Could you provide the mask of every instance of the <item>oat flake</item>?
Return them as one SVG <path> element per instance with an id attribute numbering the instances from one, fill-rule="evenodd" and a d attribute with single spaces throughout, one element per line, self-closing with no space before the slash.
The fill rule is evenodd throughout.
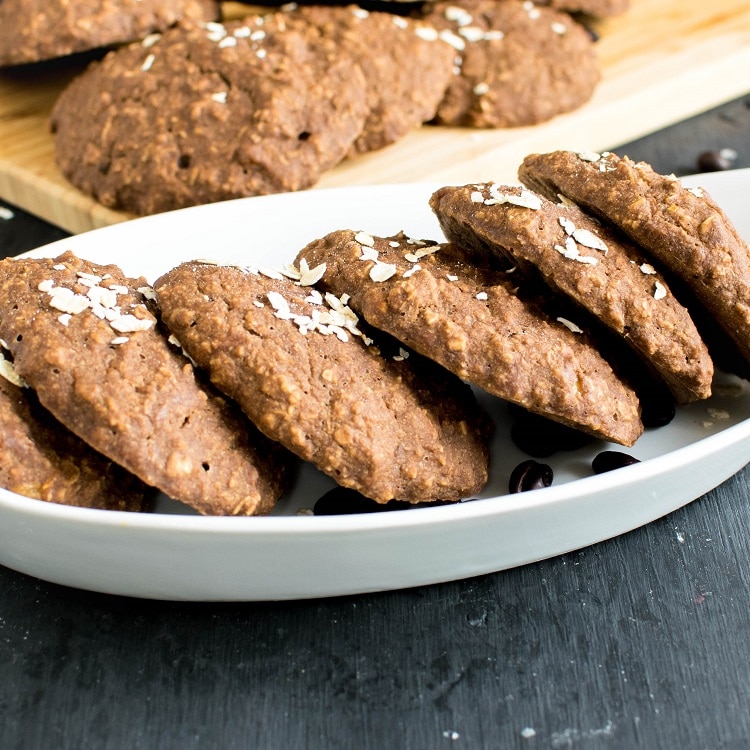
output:
<path id="1" fill-rule="evenodd" d="M 28 387 L 28 385 L 24 379 L 19 376 L 12 362 L 8 361 L 0 352 L 0 375 L 13 384 L 19 387 Z"/>
<path id="2" fill-rule="evenodd" d="M 369 276 L 372 281 L 378 282 L 382 282 L 387 280 L 395 274 L 397 270 L 395 265 L 380 262 L 376 262 L 369 272 Z"/>

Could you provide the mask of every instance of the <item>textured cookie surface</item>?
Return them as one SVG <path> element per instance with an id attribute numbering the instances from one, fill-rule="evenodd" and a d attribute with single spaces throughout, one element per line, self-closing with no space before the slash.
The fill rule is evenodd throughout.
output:
<path id="1" fill-rule="evenodd" d="M 412 502 L 461 499 L 479 491 L 487 481 L 488 464 L 487 423 L 468 386 L 436 365 L 396 345 L 388 352 L 381 341 L 376 349 L 357 326 L 357 319 L 341 299 L 322 295 L 285 277 L 272 278 L 250 270 L 195 262 L 180 265 L 155 283 L 163 319 L 191 356 L 209 371 L 213 383 L 238 402 L 261 430 L 342 484 L 382 503 L 394 499 Z M 305 285 L 312 274 L 305 270 L 298 280 Z"/>
<path id="2" fill-rule="evenodd" d="M 664 380 L 680 404 L 710 397 L 714 364 L 688 312 L 675 298 L 664 279 L 641 253 L 574 206 L 554 203 L 526 189 L 488 183 L 460 187 L 443 187 L 432 196 L 430 203 L 448 240 L 478 251 L 508 259 L 513 264 L 531 264 L 551 287 L 563 293 L 597 317 L 605 326 L 619 335 L 647 360 Z"/>
<path id="3" fill-rule="evenodd" d="M 369 113 L 362 133 L 354 143 L 353 152 L 362 153 L 378 149 L 394 142 L 416 127 L 432 119 L 453 75 L 455 50 L 439 38 L 433 29 L 405 17 L 381 12 L 369 12 L 356 6 L 303 6 L 290 11 L 290 18 L 311 23 L 336 44 L 337 48 L 347 50 L 361 66 L 366 82 Z"/>
<path id="4" fill-rule="evenodd" d="M 152 486 L 208 515 L 253 514 L 269 511 L 284 485 L 286 453 L 260 435 L 236 408 L 198 380 L 190 362 L 167 342 L 145 302 L 145 281 L 126 278 L 115 266 L 96 266 L 66 253 L 55 259 L 0 261 L 0 334 L 12 353 L 16 372 L 35 390 L 41 403 L 62 423 L 90 445 Z"/>
<path id="5" fill-rule="evenodd" d="M 347 55 L 309 26 L 304 31 L 288 29 L 281 13 L 232 22 L 170 29 L 160 36 L 113 51 L 74 80 L 59 96 L 52 114 L 56 159 L 66 177 L 76 186 L 109 207 L 144 214 L 244 196 L 298 190 L 312 186 L 326 170 L 338 163 L 348 152 L 363 128 L 368 109 L 361 70 Z"/>
<path id="6" fill-rule="evenodd" d="M 530 300 L 524 299 L 514 276 L 474 264 L 468 254 L 454 245 L 424 244 L 404 237 L 380 238 L 343 229 L 309 244 L 297 257 L 312 266 L 327 265 L 320 284 L 338 294 L 351 294 L 351 305 L 368 323 L 388 332 L 417 351 L 429 356 L 462 378 L 520 406 L 599 437 L 631 446 L 642 432 L 638 401 L 633 391 L 623 383 L 582 333 L 573 333 L 570 321 L 551 318 Z"/>
<path id="7" fill-rule="evenodd" d="M 599 154 L 561 151 L 527 156 L 520 169 L 519 176 L 524 183 L 548 196 L 565 195 L 606 222 L 612 223 L 676 276 L 691 292 L 733 342 L 738 354 L 744 361 L 744 373 L 750 365 L 750 249 L 727 216 L 702 188 L 684 188 L 676 177 L 659 175 L 647 164 L 609 153 Z M 704 334 L 710 348 L 713 342 Z"/>
<path id="8" fill-rule="evenodd" d="M 479 127 L 508 127 L 535 124 L 579 107 L 590 98 L 600 78 L 600 71 L 592 40 L 587 31 L 567 14 L 519 0 L 463 0 L 459 3 L 441 2 L 427 5 L 425 20 L 439 30 L 443 38 L 452 42 L 458 56 L 458 71 L 438 109 L 436 121 L 441 124 Z"/>
<path id="9" fill-rule="evenodd" d="M 584 13 L 601 17 L 607 17 L 619 15 L 625 12 L 629 8 L 630 0 L 535 0 L 535 4 L 549 6 L 558 10 L 573 13 Z"/>
<path id="10" fill-rule="evenodd" d="M 154 32 L 160 32 L 181 21 L 213 21 L 219 17 L 219 4 L 210 0 L 105 0 L 99 3 L 88 0 L 3 0 L 0 4 L 0 66 L 4 66 L 41 61 L 107 46 L 139 40 Z"/>
<path id="11" fill-rule="evenodd" d="M 145 506 L 146 488 L 134 477 L 96 452 L 60 424 L 41 406 L 31 390 L 6 379 L 7 375 L 0 378 L 0 486 L 13 492 L 32 498 L 66 505 L 113 510 L 141 511 Z M 11 366 L 4 358 L 0 363 L 5 374 Z"/>

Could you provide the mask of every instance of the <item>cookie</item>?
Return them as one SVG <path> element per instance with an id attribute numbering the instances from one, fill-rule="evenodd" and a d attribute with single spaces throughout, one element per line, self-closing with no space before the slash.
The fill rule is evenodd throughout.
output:
<path id="1" fill-rule="evenodd" d="M 630 0 L 535 0 L 536 5 L 542 5 L 551 7 L 561 11 L 572 13 L 583 13 L 598 17 L 608 17 L 620 15 L 626 12 L 630 5 Z"/>
<path id="2" fill-rule="evenodd" d="M 40 402 L 63 424 L 91 446 L 153 487 L 207 515 L 246 515 L 268 512 L 282 492 L 287 472 L 287 454 L 258 433 L 236 407 L 198 379 L 191 363 L 166 339 L 146 305 L 150 291 L 143 279 L 127 279 L 116 266 L 100 266 L 81 260 L 68 252 L 55 259 L 4 260 L 0 262 L 0 336 L 8 343 L 17 373 L 35 390 Z"/>
<path id="3" fill-rule="evenodd" d="M 303 266 L 297 283 L 280 275 L 275 279 L 251 269 L 190 262 L 173 269 L 154 283 L 164 323 L 201 367 L 205 367 L 216 386 L 239 404 L 260 430 L 343 485 L 381 503 L 394 499 L 414 503 L 438 500 L 455 501 L 478 492 L 488 480 L 488 422 L 468 386 L 432 363 L 383 339 L 373 343 L 343 299 L 321 294 L 309 287 L 316 274 Z"/>
<path id="4" fill-rule="evenodd" d="M 511 127 L 536 124 L 580 107 L 590 98 L 600 79 L 600 68 L 590 34 L 567 14 L 520 0 L 463 0 L 458 3 L 448 1 L 428 4 L 424 20 L 438 29 L 442 38 L 454 44 L 458 57 L 457 71 L 438 109 L 436 120 L 438 124 L 487 128 Z"/>
<path id="5" fill-rule="evenodd" d="M 600 154 L 560 151 L 527 156 L 520 169 L 519 176 L 524 183 L 548 196 L 564 195 L 605 222 L 613 224 L 679 280 L 689 290 L 691 298 L 703 307 L 714 322 L 708 326 L 699 325 L 709 348 L 717 347 L 715 359 L 719 365 L 747 375 L 750 365 L 750 249 L 727 216 L 703 188 L 684 188 L 676 177 L 659 175 L 647 164 L 609 153 Z M 723 342 L 714 339 L 712 331 L 718 325 L 737 351 L 730 360 L 723 352 Z M 696 319 L 700 311 L 686 303 Z"/>
<path id="6" fill-rule="evenodd" d="M 365 78 L 369 112 L 363 131 L 353 144 L 353 153 L 366 153 L 393 143 L 420 125 L 433 119 L 447 87 L 453 76 L 455 50 L 439 38 L 434 29 L 405 17 L 384 12 L 368 11 L 357 6 L 303 6 L 294 7 L 289 16 L 296 21 L 303 20 L 314 25 L 340 49 L 346 50 L 361 66 Z"/>
<path id="7" fill-rule="evenodd" d="M 9 66 L 47 60 L 104 47 L 140 40 L 152 33 L 163 31 L 181 21 L 213 21 L 220 16 L 220 4 L 211 0 L 105 0 L 96 4 L 86 0 L 3 0 L 0 4 L 0 66 Z"/>
<path id="8" fill-rule="evenodd" d="M 60 424 L 38 402 L 34 394 L 15 374 L 11 363 L 3 357 L 0 361 L 0 444 L 0 486 L 15 493 L 36 499 L 65 505 L 112 510 L 141 511 L 147 507 L 146 488 L 134 477 L 96 452 Z"/>
<path id="9" fill-rule="evenodd" d="M 393 335 L 414 350 L 430 357 L 463 379 L 517 405 L 597 437 L 631 446 L 643 431 L 636 394 L 616 374 L 583 333 L 569 319 L 552 317 L 527 295 L 522 279 L 473 262 L 473 258 L 455 244 L 429 244 L 404 237 L 378 238 L 363 232 L 340 230 L 311 243 L 297 255 L 311 267 L 326 267 L 319 284 L 336 294 L 352 295 L 350 304 L 368 323 Z"/>
<path id="10" fill-rule="evenodd" d="M 679 404 L 710 397 L 714 363 L 688 312 L 674 296 L 662 275 L 631 245 L 574 206 L 554 203 L 524 188 L 485 183 L 460 187 L 444 187 L 433 194 L 430 204 L 447 239 L 470 248 L 476 252 L 507 259 L 511 265 L 530 266 L 537 270 L 547 284 L 593 314 L 602 324 L 622 338 L 662 377 Z"/>
<path id="11" fill-rule="evenodd" d="M 362 72 L 354 61 L 309 26 L 304 31 L 287 28 L 282 12 L 233 22 L 174 28 L 146 41 L 118 49 L 92 65 L 61 93 L 52 112 L 56 159 L 63 173 L 74 185 L 107 206 L 141 215 L 244 196 L 299 190 L 313 186 L 322 173 L 345 157 L 361 132 L 368 111 Z"/>

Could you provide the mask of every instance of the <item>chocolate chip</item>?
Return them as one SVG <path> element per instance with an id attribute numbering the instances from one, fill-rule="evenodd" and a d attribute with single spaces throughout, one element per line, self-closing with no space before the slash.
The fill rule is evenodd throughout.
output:
<path id="1" fill-rule="evenodd" d="M 702 172 L 711 172 L 732 169 L 737 159 L 738 155 L 734 149 L 728 148 L 723 148 L 719 150 L 711 150 L 703 152 L 698 156 L 697 163 L 697 168 Z"/>
<path id="2" fill-rule="evenodd" d="M 519 463 L 512 472 L 509 481 L 509 489 L 510 493 L 515 493 L 548 487 L 552 484 L 553 478 L 553 470 L 549 465 L 540 463 L 532 459 Z"/>
<path id="3" fill-rule="evenodd" d="M 639 463 L 638 459 L 626 453 L 618 451 L 604 451 L 595 456 L 592 462 L 592 469 L 597 474 L 605 473 L 623 467 Z"/>

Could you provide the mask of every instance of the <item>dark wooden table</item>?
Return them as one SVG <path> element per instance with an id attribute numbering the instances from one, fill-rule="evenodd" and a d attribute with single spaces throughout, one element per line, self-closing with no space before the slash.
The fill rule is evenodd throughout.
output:
<path id="1" fill-rule="evenodd" d="M 291 603 L 193 604 L 141 601 L 69 590 L 0 567 L 0 749 L 42 749 L 337 748 L 348 749 L 551 748 L 743 749 L 750 747 L 750 468 L 746 468 L 717 489 L 667 517 L 621 537 L 564 556 L 480 578 L 398 592 Z M 750 96 L 618 149 L 665 172 L 694 173 L 699 152 L 730 147 L 738 152 L 735 167 L 750 167 Z M 14 208 L 12 218 L 0 219 L 0 251 L 9 256 L 65 235 Z"/>

